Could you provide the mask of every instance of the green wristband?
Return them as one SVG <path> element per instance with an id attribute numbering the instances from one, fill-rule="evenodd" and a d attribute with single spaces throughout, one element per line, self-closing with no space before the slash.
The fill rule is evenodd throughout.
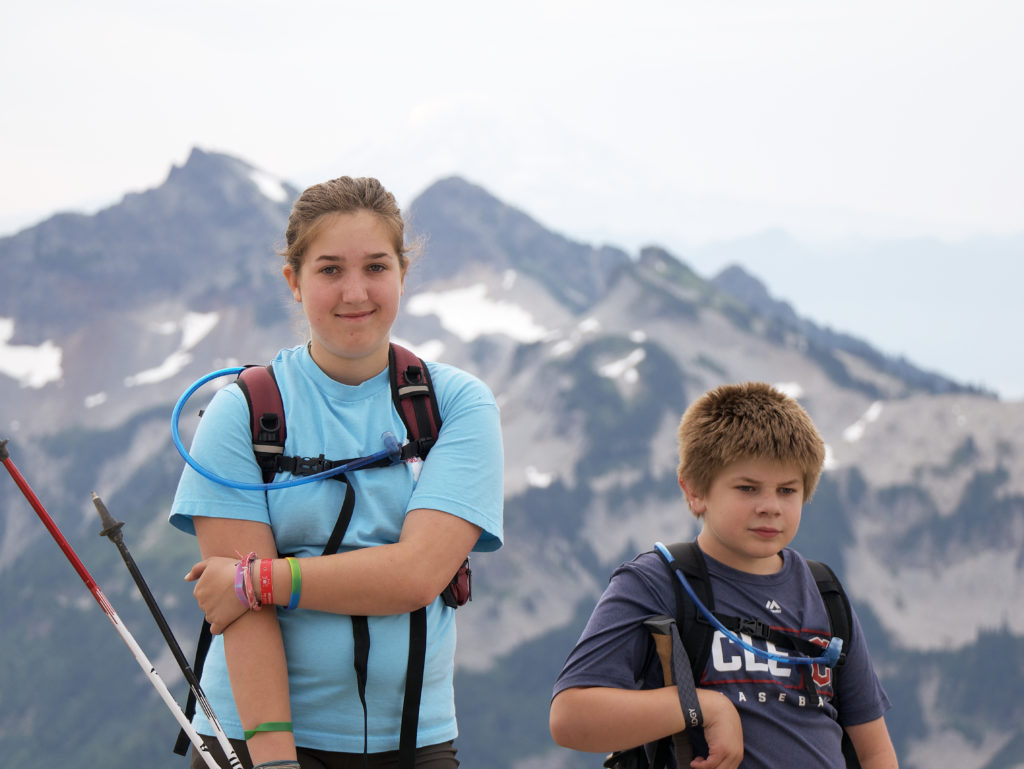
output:
<path id="1" fill-rule="evenodd" d="M 255 734 L 263 732 L 293 732 L 292 722 L 265 722 L 258 725 L 254 728 L 250 730 L 244 730 L 244 738 L 247 740 L 253 737 Z"/>
<path id="2" fill-rule="evenodd" d="M 297 559 L 293 557 L 286 558 L 290 568 L 291 578 L 291 592 L 289 602 L 285 608 L 289 610 L 293 610 L 297 608 L 299 603 L 301 592 L 301 570 Z"/>

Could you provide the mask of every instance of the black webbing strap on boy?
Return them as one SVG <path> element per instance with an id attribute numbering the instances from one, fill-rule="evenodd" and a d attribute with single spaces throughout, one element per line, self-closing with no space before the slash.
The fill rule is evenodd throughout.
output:
<path id="1" fill-rule="evenodd" d="M 694 732 L 702 727 L 703 719 L 698 700 L 689 658 L 684 648 L 675 622 L 672 618 L 663 615 L 649 619 L 644 623 L 653 638 L 658 656 L 662 666 L 664 683 L 676 687 L 683 715 L 686 722 L 686 730 L 672 735 L 672 740 L 677 768 L 687 766 L 694 757 L 695 747 Z"/>
<path id="2" fill-rule="evenodd" d="M 645 746 L 638 746 L 634 748 L 609 754 L 602 765 L 608 769 L 663 769 L 667 766 L 670 742 L 677 766 L 681 769 L 689 765 L 696 754 L 706 756 L 708 752 L 701 728 L 703 721 L 690 662 L 674 619 L 660 614 L 643 622 L 649 631 L 662 669 L 663 681 L 666 686 L 675 686 L 686 723 L 686 729 L 656 741 L 653 756 L 648 758 Z"/>

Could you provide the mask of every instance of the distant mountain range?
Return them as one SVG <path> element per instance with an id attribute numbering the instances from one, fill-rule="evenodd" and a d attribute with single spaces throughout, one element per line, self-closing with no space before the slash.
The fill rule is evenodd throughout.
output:
<path id="1" fill-rule="evenodd" d="M 805 404 L 829 445 L 828 466 L 795 545 L 838 569 L 857 607 L 894 706 L 888 718 L 904 768 L 1006 769 L 1024 766 L 1024 405 L 1000 402 L 993 395 L 883 354 L 861 339 L 816 325 L 773 296 L 740 263 L 705 281 L 671 253 L 653 246 L 637 254 L 570 241 L 462 179 L 449 177 L 431 186 L 409 206 L 412 228 L 425 237 L 425 254 L 410 275 L 396 336 L 424 355 L 472 370 L 491 386 L 501 404 L 506 454 L 506 548 L 474 560 L 474 602 L 460 612 L 457 686 L 463 766 L 496 769 L 572 769 L 599 766 L 602 758 L 557 749 L 547 733 L 547 706 L 554 678 L 614 565 L 653 544 L 695 535 L 675 482 L 675 425 L 688 402 L 710 387 L 728 381 L 765 380 L 783 387 Z M 195 542 L 165 524 L 181 462 L 169 439 L 168 418 L 178 395 L 205 372 L 241 362 L 260 362 L 305 337 L 280 274 L 279 246 L 295 189 L 233 157 L 196 151 L 160 185 L 91 216 L 61 215 L 0 241 L 0 438 L 9 438 L 11 455 L 169 684 L 184 695 L 184 686 L 116 551 L 102 539 L 89 494 L 95 489 L 125 526 L 125 539 L 183 644 L 191 648 L 200 617 L 181 575 L 196 557 Z M 170 749 L 177 726 L 12 483 L 0 478 L 0 568 L 5 584 L 0 642 L 0 751 L 8 764 L 182 767 Z"/>

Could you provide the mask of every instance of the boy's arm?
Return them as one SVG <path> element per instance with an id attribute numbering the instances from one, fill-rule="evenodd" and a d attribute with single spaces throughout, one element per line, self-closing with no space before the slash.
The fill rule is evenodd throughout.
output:
<path id="1" fill-rule="evenodd" d="M 550 729 L 556 744 L 570 749 L 591 752 L 608 752 L 627 749 L 685 730 L 685 722 L 675 687 L 641 690 L 630 690 L 605 687 L 572 687 L 559 692 L 552 701 L 550 713 Z M 704 719 L 704 732 L 710 751 L 707 759 L 696 758 L 691 765 L 695 769 L 736 769 L 743 757 L 742 729 L 737 711 L 724 695 L 707 689 L 698 689 L 697 693 Z"/>
<path id="2" fill-rule="evenodd" d="M 897 769 L 898 763 L 895 751 L 883 716 L 874 720 L 860 724 L 845 727 L 859 759 L 862 769 Z"/>

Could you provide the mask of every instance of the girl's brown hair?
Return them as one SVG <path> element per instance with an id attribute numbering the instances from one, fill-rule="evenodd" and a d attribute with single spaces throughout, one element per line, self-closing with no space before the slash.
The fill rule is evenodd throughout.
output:
<path id="1" fill-rule="evenodd" d="M 334 215 L 366 210 L 377 216 L 387 229 L 403 272 L 407 269 L 414 248 L 405 245 L 405 223 L 400 209 L 393 195 L 374 177 L 340 177 L 308 187 L 294 203 L 287 226 L 285 247 L 281 254 L 295 273 L 299 273 L 307 247 Z"/>

